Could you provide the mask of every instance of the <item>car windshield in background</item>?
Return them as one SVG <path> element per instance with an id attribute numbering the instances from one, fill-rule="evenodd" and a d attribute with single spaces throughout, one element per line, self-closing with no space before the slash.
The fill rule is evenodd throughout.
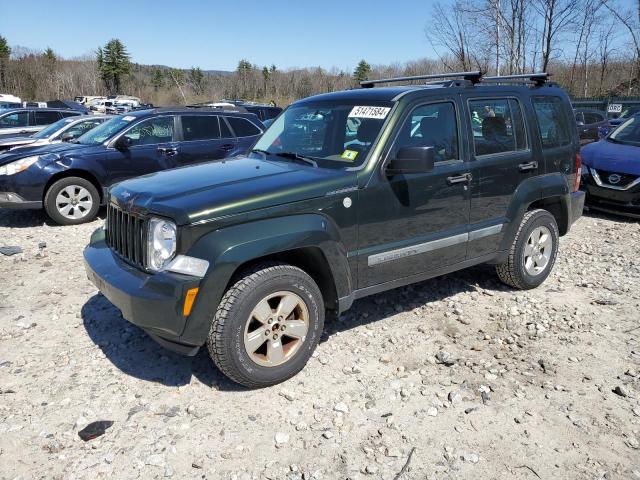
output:
<path id="1" fill-rule="evenodd" d="M 105 122 L 84 134 L 78 138 L 77 143 L 84 145 L 96 145 L 101 144 L 132 123 L 130 122 L 135 119 L 135 117 L 129 116 L 117 116 Z"/>
<path id="2" fill-rule="evenodd" d="M 640 116 L 635 116 L 624 123 L 610 134 L 608 138 L 611 142 L 640 146 Z"/>
<path id="3" fill-rule="evenodd" d="M 273 122 L 254 147 L 254 151 L 290 160 L 310 160 L 319 166 L 333 168 L 347 168 L 360 166 L 364 163 L 393 105 L 389 102 L 370 102 L 363 101 L 356 103 L 307 103 L 291 106 Z"/>
<path id="4" fill-rule="evenodd" d="M 65 118 L 67 119 L 62 119 L 50 125 L 44 129 L 37 133 L 33 135 L 33 138 L 41 139 L 45 139 L 50 137 L 60 130 L 66 125 L 74 121 L 74 119 L 70 118 Z"/>

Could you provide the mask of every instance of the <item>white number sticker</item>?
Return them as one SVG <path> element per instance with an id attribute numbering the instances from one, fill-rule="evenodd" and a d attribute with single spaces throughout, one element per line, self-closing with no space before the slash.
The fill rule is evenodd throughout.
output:
<path id="1" fill-rule="evenodd" d="M 125 116 L 124 115 L 123 120 L 128 122 L 133 120 L 136 118 L 133 116 Z"/>
<path id="2" fill-rule="evenodd" d="M 390 107 L 364 106 L 354 106 L 347 117 L 352 117 L 374 119 L 384 119 L 390 111 Z"/>
<path id="3" fill-rule="evenodd" d="M 608 113 L 621 113 L 622 111 L 622 104 L 609 104 L 608 107 Z"/>

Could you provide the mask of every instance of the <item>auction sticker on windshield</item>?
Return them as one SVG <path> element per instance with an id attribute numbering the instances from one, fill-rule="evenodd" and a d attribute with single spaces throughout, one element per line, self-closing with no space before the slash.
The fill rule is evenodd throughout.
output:
<path id="1" fill-rule="evenodd" d="M 390 111 L 390 107 L 364 106 L 354 106 L 347 117 L 352 117 L 374 119 L 384 119 Z"/>
<path id="2" fill-rule="evenodd" d="M 123 119 L 124 120 L 129 122 L 130 121 L 134 120 L 136 118 L 133 116 L 124 116 Z"/>

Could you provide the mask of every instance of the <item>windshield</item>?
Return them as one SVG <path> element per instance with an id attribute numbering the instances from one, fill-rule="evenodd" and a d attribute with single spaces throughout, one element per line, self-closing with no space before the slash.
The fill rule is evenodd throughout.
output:
<path id="1" fill-rule="evenodd" d="M 619 119 L 626 119 L 632 116 L 640 111 L 640 107 L 633 107 L 625 109 L 618 118 Z"/>
<path id="2" fill-rule="evenodd" d="M 333 168 L 347 168 L 360 166 L 364 163 L 393 105 L 389 102 L 372 102 L 368 101 L 352 102 L 322 102 L 293 105 L 277 118 L 258 141 L 253 150 L 279 158 L 303 157 L 314 162 L 319 166 Z"/>
<path id="3" fill-rule="evenodd" d="M 628 120 L 620 126 L 609 135 L 608 140 L 618 143 L 640 146 L 640 116 L 635 116 Z"/>
<path id="4" fill-rule="evenodd" d="M 60 130 L 66 125 L 74 121 L 73 119 L 68 118 L 62 119 L 50 125 L 44 129 L 37 133 L 32 136 L 34 138 L 41 139 L 45 139 L 50 137 Z"/>
<path id="5" fill-rule="evenodd" d="M 97 145 L 104 142 L 129 125 L 136 117 L 130 116 L 116 116 L 84 134 L 78 138 L 77 143 L 84 145 Z"/>

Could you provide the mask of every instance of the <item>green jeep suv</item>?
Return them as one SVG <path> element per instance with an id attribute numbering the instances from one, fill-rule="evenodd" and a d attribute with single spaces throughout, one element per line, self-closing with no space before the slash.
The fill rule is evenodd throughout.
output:
<path id="1" fill-rule="evenodd" d="M 363 88 L 314 96 L 294 103 L 274 121 L 247 155 L 147 175 L 120 183 L 110 189 L 105 226 L 94 233 L 84 253 L 88 276 L 105 297 L 121 310 L 124 318 L 138 326 L 165 347 L 192 356 L 205 344 L 216 366 L 231 379 L 248 387 L 263 387 L 287 380 L 303 368 L 319 342 L 326 314 L 344 313 L 356 299 L 482 263 L 495 265 L 499 279 L 516 289 L 536 288 L 548 277 L 558 253 L 559 237 L 567 233 L 583 210 L 584 194 L 579 191 L 580 169 L 579 140 L 568 95 L 543 74 L 485 78 L 479 71 L 456 74 L 364 82 Z M 428 80 L 442 78 L 422 85 L 377 87 L 377 83 Z"/>

